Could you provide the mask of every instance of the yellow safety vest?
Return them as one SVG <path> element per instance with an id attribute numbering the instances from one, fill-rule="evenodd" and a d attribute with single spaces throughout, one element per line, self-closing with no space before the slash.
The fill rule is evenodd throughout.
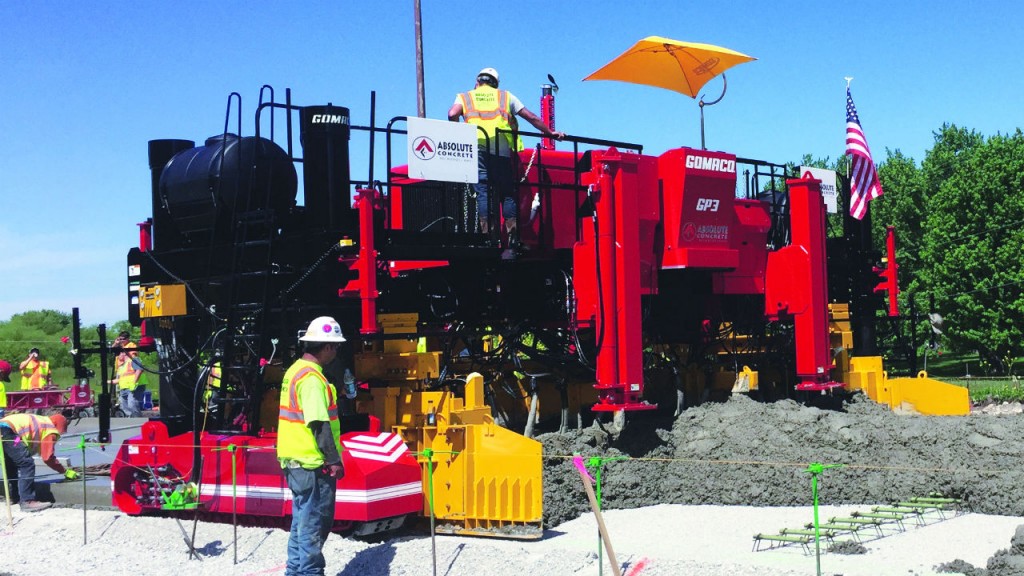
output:
<path id="1" fill-rule="evenodd" d="M 507 91 L 497 89 L 486 85 L 478 87 L 471 91 L 459 95 L 463 108 L 463 114 L 467 122 L 482 128 L 486 135 L 486 139 L 482 134 L 478 136 L 478 146 L 485 146 L 489 143 L 491 152 L 498 150 L 495 141 L 497 129 L 508 131 L 511 129 L 510 122 L 510 103 Z M 510 149 L 516 149 L 516 145 L 509 131 L 503 134 Z"/>
<path id="2" fill-rule="evenodd" d="M 27 364 L 21 371 L 21 390 L 36 390 L 41 389 L 45 386 L 49 372 L 48 361 L 33 360 Z"/>
<path id="3" fill-rule="evenodd" d="M 289 460 L 297 461 L 302 467 L 313 469 L 323 466 L 324 461 L 312 432 L 306 424 L 300 400 L 299 388 L 306 386 L 322 386 L 325 391 L 330 425 L 337 446 L 338 442 L 337 436 L 333 433 L 336 428 L 340 431 L 335 396 L 320 367 L 316 364 L 299 358 L 284 375 L 280 400 L 277 445 L 277 456 L 284 468 Z"/>
<path id="4" fill-rule="evenodd" d="M 7 406 L 7 400 L 6 387 L 4 382 L 0 381 L 0 409 L 5 409 Z"/>
<path id="5" fill-rule="evenodd" d="M 30 414 L 13 414 L 0 420 L 0 423 L 7 425 L 19 436 L 33 454 L 38 454 L 41 443 L 44 437 L 51 435 L 61 436 L 59 431 L 49 418 Z"/>
<path id="6" fill-rule="evenodd" d="M 213 390 L 220 390 L 222 377 L 221 362 L 218 361 L 212 365 L 207 380 L 207 387 L 204 393 L 204 401 L 208 401 L 212 395 Z"/>
<path id="7" fill-rule="evenodd" d="M 127 389 L 132 390 L 137 386 L 138 376 L 135 372 L 133 361 L 138 353 L 125 351 L 118 355 L 115 361 L 115 374 L 118 380 L 118 387 L 120 390 Z M 134 348 L 134 344 L 128 343 L 123 348 Z"/>

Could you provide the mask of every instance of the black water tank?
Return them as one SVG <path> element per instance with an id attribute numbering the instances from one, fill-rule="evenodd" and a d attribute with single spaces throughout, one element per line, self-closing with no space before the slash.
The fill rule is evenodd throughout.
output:
<path id="1" fill-rule="evenodd" d="M 244 212 L 269 211 L 269 215 L 279 220 L 295 205 L 297 186 L 297 173 L 286 152 L 269 139 L 251 137 L 244 137 L 228 134 L 209 138 L 203 146 L 178 152 L 167 164 L 160 177 L 159 188 L 160 201 L 180 233 L 193 243 L 229 239 L 237 216 Z"/>
<path id="2" fill-rule="evenodd" d="M 344 220 L 343 213 L 351 210 L 349 160 L 350 116 L 348 108 L 329 105 L 304 107 L 301 111 L 301 142 L 303 150 L 304 202 L 308 228 L 312 229 L 337 230 Z"/>

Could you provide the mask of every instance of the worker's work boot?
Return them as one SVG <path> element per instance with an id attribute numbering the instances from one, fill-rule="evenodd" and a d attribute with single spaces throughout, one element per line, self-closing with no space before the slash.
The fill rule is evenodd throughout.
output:
<path id="1" fill-rule="evenodd" d="M 507 239 L 505 244 L 506 248 L 501 254 L 501 259 L 506 261 L 515 260 L 517 257 L 519 250 L 518 236 L 516 233 L 516 218 L 506 218 L 505 222 Z"/>
<path id="2" fill-rule="evenodd" d="M 36 512 L 44 510 L 50 508 L 52 505 L 52 503 L 33 500 L 29 500 L 21 503 L 20 507 L 23 512 Z"/>

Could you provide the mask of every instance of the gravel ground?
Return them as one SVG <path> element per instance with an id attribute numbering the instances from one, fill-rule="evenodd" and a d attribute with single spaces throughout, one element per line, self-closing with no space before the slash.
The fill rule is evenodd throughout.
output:
<path id="1" fill-rule="evenodd" d="M 436 539 L 436 575 L 499 575 L 525 572 L 555 575 L 612 573 L 607 558 L 599 570 L 596 526 L 571 455 L 606 458 L 601 475 L 605 518 L 624 576 L 734 575 L 777 576 L 815 573 L 815 556 L 796 546 L 753 552 L 753 535 L 801 526 L 813 518 L 809 462 L 845 465 L 824 470 L 818 480 L 822 519 L 933 492 L 963 499 L 969 513 L 871 537 L 822 553 L 822 574 L 850 576 L 956 573 L 978 576 L 1024 575 L 1024 495 L 1020 460 L 1024 450 L 1024 419 L 1019 406 L 991 406 L 965 417 L 927 417 L 895 414 L 869 401 L 855 400 L 839 410 L 824 410 L 786 401 L 762 405 L 739 395 L 726 402 L 689 409 L 673 422 L 632 421 L 620 434 L 598 426 L 563 434 L 544 434 L 545 538 L 535 542 L 443 536 Z M 27 576 L 60 570 L 82 575 L 115 575 L 184 568 L 191 574 L 282 574 L 287 532 L 263 528 L 238 528 L 238 565 L 235 561 L 231 525 L 200 523 L 195 540 L 204 560 L 189 560 L 179 528 L 172 519 L 132 518 L 113 511 L 88 511 L 88 544 L 83 545 L 83 511 L 59 508 L 32 515 L 15 510 L 13 530 L 2 515 L 0 574 Z M 328 574 L 359 576 L 433 574 L 430 536 L 413 531 L 378 543 L 332 536 L 327 544 Z"/>
<path id="2" fill-rule="evenodd" d="M 88 544 L 83 544 L 83 511 L 58 507 L 38 514 L 25 514 L 15 509 L 13 531 L 4 519 L 0 542 L 3 552 L 0 573 L 21 576 L 66 573 L 82 576 L 107 576 L 183 572 L 192 575 L 283 575 L 287 533 L 280 529 L 238 528 L 237 565 L 231 525 L 199 523 L 195 542 L 203 560 L 190 559 L 176 521 L 162 518 L 133 518 L 114 511 L 88 511 L 87 518 Z M 775 532 L 783 526 L 797 526 L 813 517 L 809 507 L 686 506 L 665 504 L 646 508 L 607 511 L 605 517 L 616 555 L 625 576 L 790 576 L 815 574 L 816 557 L 794 546 L 754 552 L 752 536 L 757 531 Z M 939 563 L 959 560 L 958 567 L 985 566 L 988 558 L 1008 547 L 1020 518 L 967 514 L 861 543 L 863 554 L 822 553 L 822 574 L 830 576 L 933 575 Z M 514 574 L 573 575 L 598 575 L 597 530 L 593 515 L 586 515 L 548 530 L 543 540 L 532 542 L 446 536 L 436 537 L 436 574 L 448 576 L 501 576 Z M 414 533 L 380 542 L 365 542 L 332 535 L 326 544 L 327 574 L 342 576 L 421 576 L 433 573 L 430 535 Z M 851 508 L 826 506 L 819 513 L 825 515 L 846 514 Z M 992 571 L 990 576 L 1007 576 L 1023 572 Z M 603 574 L 613 574 L 605 552 Z M 1019 546 L 1016 556 L 1002 557 L 1024 562 Z M 184 529 L 191 531 L 191 522 L 183 522 Z"/>

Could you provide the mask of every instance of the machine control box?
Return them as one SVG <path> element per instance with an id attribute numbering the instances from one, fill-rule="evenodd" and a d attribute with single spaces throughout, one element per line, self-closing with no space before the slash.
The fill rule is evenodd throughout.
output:
<path id="1" fill-rule="evenodd" d="M 186 300 L 186 292 L 184 284 L 165 284 L 163 285 L 141 286 L 140 291 L 139 306 L 141 318 L 150 318 L 185 315 L 187 311 Z"/>

